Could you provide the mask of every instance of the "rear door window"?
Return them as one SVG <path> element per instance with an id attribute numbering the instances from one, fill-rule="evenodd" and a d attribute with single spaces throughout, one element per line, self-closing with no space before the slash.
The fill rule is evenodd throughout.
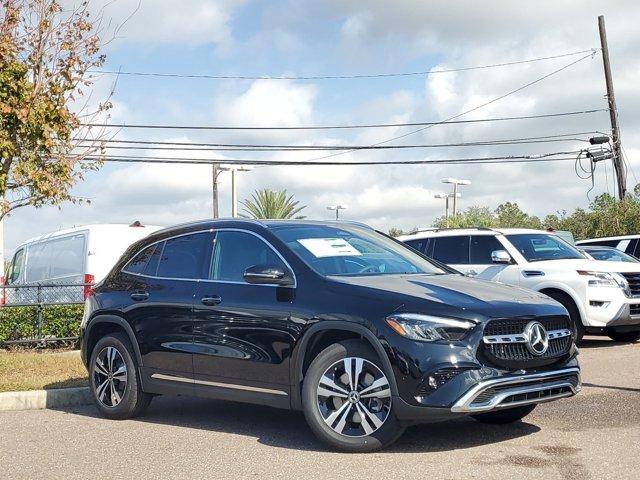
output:
<path id="1" fill-rule="evenodd" d="M 437 237 L 433 239 L 434 244 L 433 251 L 433 258 L 443 263 L 447 264 L 462 265 L 469 264 L 469 254 L 470 236 L 448 236 L 446 237 Z"/>
<path id="2" fill-rule="evenodd" d="M 494 235 L 477 235 L 471 236 L 470 247 L 470 264 L 479 265 L 488 265 L 493 263 L 491 256 L 492 252 L 498 250 L 506 250 L 500 242 Z"/>
<path id="3" fill-rule="evenodd" d="M 210 232 L 201 232 L 168 239 L 164 244 L 159 260 L 157 271 L 157 276 L 161 277 L 181 279 L 192 279 L 207 278 L 208 274 L 208 265 L 205 266 L 206 259 L 205 258 L 209 251 L 211 236 Z"/>
<path id="4" fill-rule="evenodd" d="M 408 240 L 404 242 L 406 244 L 412 248 L 422 253 L 425 253 L 426 249 L 426 244 L 428 243 L 428 239 L 416 239 L 414 240 Z"/>

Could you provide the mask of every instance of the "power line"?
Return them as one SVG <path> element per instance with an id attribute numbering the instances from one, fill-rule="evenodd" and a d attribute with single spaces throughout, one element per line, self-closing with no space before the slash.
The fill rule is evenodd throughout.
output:
<path id="1" fill-rule="evenodd" d="M 280 76 L 260 75 L 253 76 L 247 75 L 226 75 L 204 74 L 189 74 L 109 70 L 92 70 L 91 73 L 145 77 L 200 79 L 241 80 L 327 80 L 385 78 L 419 76 L 425 76 L 434 74 L 458 72 L 474 70 L 488 69 L 543 61 L 561 58 L 583 54 L 588 52 L 592 55 L 601 49 L 595 48 L 555 55 L 528 59 L 517 61 L 497 63 L 484 65 L 445 69 L 409 72 L 389 73 L 346 75 L 291 76 L 287 75 Z"/>
<path id="2" fill-rule="evenodd" d="M 594 131 L 590 132 L 581 132 L 544 136 L 454 143 L 373 146 L 361 145 L 273 145 L 196 143 L 161 141 L 120 140 L 87 141 L 79 140 L 83 142 L 91 142 L 86 147 L 113 149 L 128 150 L 157 150 L 180 151 L 259 151 L 266 152 L 289 151 L 362 150 L 393 149 L 444 148 L 455 147 L 494 146 L 547 143 L 566 142 L 582 142 L 589 143 L 588 139 L 576 138 L 580 135 L 586 135 L 598 133 Z M 100 142 L 100 147 L 93 145 Z M 84 148 L 80 144 L 78 148 Z"/>
<path id="3" fill-rule="evenodd" d="M 450 122 L 458 118 L 483 108 L 514 94 L 519 92 L 567 69 L 576 64 L 594 56 L 595 51 L 590 54 L 582 57 L 531 81 L 506 93 L 501 95 L 481 104 L 445 119 L 441 122 L 435 124 L 431 124 L 404 134 L 400 135 L 372 144 L 374 146 L 382 145 L 397 140 L 416 134 L 431 128 L 436 125 Z M 317 157 L 312 160 L 319 160 L 345 154 L 352 151 L 348 150 L 320 157 Z"/>
<path id="4" fill-rule="evenodd" d="M 186 130 L 318 130 L 341 129 L 385 128 L 390 127 L 430 126 L 450 124 L 461 124 L 519 120 L 550 118 L 568 116 L 584 115 L 609 111 L 606 109 L 591 109 L 589 110 L 562 112 L 545 114 L 478 119 L 462 120 L 453 120 L 456 118 L 474 110 L 471 110 L 442 121 L 404 123 L 382 124 L 331 125 L 311 126 L 282 126 L 278 127 L 268 126 L 201 126 L 142 124 L 130 124 L 122 123 L 118 124 L 96 123 L 81 123 L 82 126 L 106 128 L 157 129 Z M 505 95 L 498 99 L 504 98 Z"/>
<path id="5" fill-rule="evenodd" d="M 549 161 L 576 161 L 575 155 L 579 154 L 581 150 L 537 154 L 502 156 L 480 157 L 421 160 L 408 160 L 400 161 L 396 160 L 374 161 L 352 161 L 348 162 L 313 160 L 309 161 L 292 161 L 245 159 L 188 159 L 177 157 L 154 157 L 124 156 L 112 155 L 103 157 L 97 156 L 88 156 L 79 159 L 85 161 L 119 162 L 126 163 L 174 164 L 190 164 L 197 165 L 224 164 L 258 165 L 263 166 L 329 166 L 400 165 L 449 164 L 488 163 L 515 163 Z"/>

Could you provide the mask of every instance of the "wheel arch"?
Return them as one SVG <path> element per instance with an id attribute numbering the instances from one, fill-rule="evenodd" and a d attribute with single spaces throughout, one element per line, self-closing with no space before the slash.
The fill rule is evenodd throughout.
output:
<path id="1" fill-rule="evenodd" d="M 536 287 L 537 291 L 546 295 L 552 292 L 558 292 L 568 296 L 572 300 L 576 307 L 582 324 L 586 325 L 585 318 L 586 320 L 586 314 L 583 303 L 575 292 L 571 290 L 563 287 L 565 286 L 550 283 L 552 284 L 543 284 Z"/>
<path id="2" fill-rule="evenodd" d="M 88 363 L 93 349 L 97 343 L 106 333 L 110 333 L 114 331 L 122 331 L 127 335 L 135 353 L 137 364 L 142 367 L 142 357 L 136 336 L 128 322 L 121 317 L 114 315 L 110 315 L 102 314 L 91 319 L 86 328 L 85 338 L 86 346 L 86 356 Z"/>
<path id="3" fill-rule="evenodd" d="M 333 338 L 337 341 L 354 338 L 360 338 L 367 342 L 378 356 L 389 379 L 392 395 L 397 396 L 398 392 L 392 366 L 389 357 L 382 344 L 372 331 L 363 325 L 353 323 L 345 321 L 322 321 L 313 325 L 303 334 L 292 357 L 291 380 L 291 400 L 292 408 L 298 410 L 302 408 L 301 389 L 306 369 L 315 357 L 313 347 L 318 344 L 318 339 L 325 336 Z"/>

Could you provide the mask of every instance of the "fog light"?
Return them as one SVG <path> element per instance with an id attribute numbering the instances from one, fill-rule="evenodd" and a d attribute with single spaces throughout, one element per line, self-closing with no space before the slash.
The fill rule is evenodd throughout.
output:
<path id="1" fill-rule="evenodd" d="M 418 396 L 426 396 L 440 388 L 456 376 L 468 370 L 477 369 L 477 367 L 471 367 L 458 366 L 454 367 L 447 367 L 439 369 L 431 373 L 421 385 L 418 389 Z"/>

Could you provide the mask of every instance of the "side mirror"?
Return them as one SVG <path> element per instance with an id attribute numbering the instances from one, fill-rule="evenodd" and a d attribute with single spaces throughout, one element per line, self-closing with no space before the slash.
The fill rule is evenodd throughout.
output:
<path id="1" fill-rule="evenodd" d="M 265 284 L 285 286 L 293 286 L 293 276 L 291 272 L 279 266 L 265 265 L 255 265 L 246 269 L 243 275 L 244 280 L 248 283 L 253 284 Z"/>
<path id="2" fill-rule="evenodd" d="M 495 250 L 497 251 L 492 251 L 491 255 L 491 259 L 493 263 L 498 264 L 511 264 L 512 260 L 511 257 L 507 251 L 503 250 Z"/>

